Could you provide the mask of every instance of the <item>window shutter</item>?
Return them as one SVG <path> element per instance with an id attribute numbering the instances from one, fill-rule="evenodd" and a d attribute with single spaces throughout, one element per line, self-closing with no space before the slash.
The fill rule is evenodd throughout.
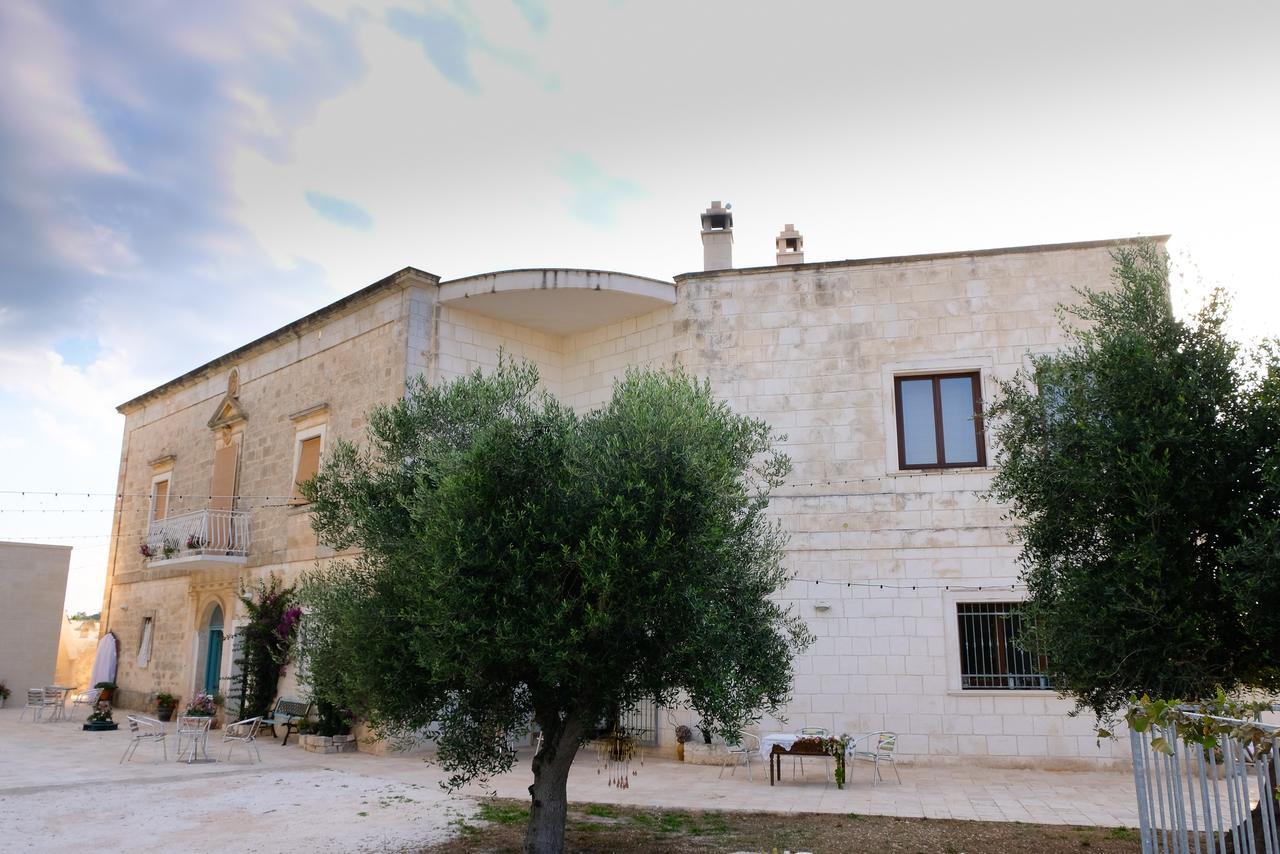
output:
<path id="1" fill-rule="evenodd" d="M 168 479 L 156 482 L 153 488 L 154 493 L 153 500 L 153 509 L 152 518 L 154 522 L 165 518 L 167 514 L 167 507 L 170 482 Z"/>
<path id="2" fill-rule="evenodd" d="M 300 446 L 297 470 L 295 475 L 294 490 L 293 496 L 295 501 L 305 501 L 298 487 L 309 480 L 317 474 L 319 467 L 321 444 L 321 436 L 315 436 L 302 440 Z"/>

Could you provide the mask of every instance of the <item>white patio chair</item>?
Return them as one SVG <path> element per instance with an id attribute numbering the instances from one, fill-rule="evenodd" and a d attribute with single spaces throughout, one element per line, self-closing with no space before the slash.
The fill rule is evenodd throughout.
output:
<path id="1" fill-rule="evenodd" d="M 31 710 L 33 715 L 33 723 L 40 720 L 47 705 L 45 701 L 45 690 L 41 688 L 27 689 L 27 701 L 20 715 L 20 721 L 25 716 L 28 710 Z"/>
<path id="2" fill-rule="evenodd" d="M 731 776 L 735 775 L 738 764 L 746 764 L 748 777 L 752 781 L 751 762 L 752 758 L 760 756 L 761 741 L 759 737 L 745 732 L 740 734 L 737 741 L 733 743 L 727 743 L 727 751 L 725 760 L 722 764 L 719 776 L 722 779 L 724 767 L 732 766 Z"/>
<path id="3" fill-rule="evenodd" d="M 65 703 L 69 692 L 68 689 L 58 686 L 44 686 L 45 707 L 49 712 L 49 721 L 52 722 L 66 719 Z"/>
<path id="4" fill-rule="evenodd" d="M 181 761 L 185 755 L 189 764 L 197 760 L 202 751 L 207 758 L 207 738 L 213 719 L 209 716 L 190 716 L 184 715 L 178 717 L 176 731 L 178 747 L 177 761 Z"/>
<path id="5" fill-rule="evenodd" d="M 894 758 L 897 736 L 895 732 L 881 731 L 859 738 L 854 744 L 850 755 L 853 759 L 873 762 L 873 788 L 882 778 L 878 767 L 882 762 L 892 766 L 899 785 L 901 781 Z"/>
<path id="6" fill-rule="evenodd" d="M 230 760 L 232 750 L 238 743 L 253 748 L 259 762 L 261 762 L 261 757 L 256 741 L 256 737 L 262 725 L 262 716 L 257 716 L 228 724 L 224 729 L 223 743 L 226 747 L 226 761 Z"/>
<path id="7" fill-rule="evenodd" d="M 165 740 L 165 725 L 159 720 L 139 715 L 128 715 L 127 719 L 132 738 L 118 764 L 122 764 L 127 759 L 131 760 L 139 745 L 143 742 L 150 742 L 154 748 L 158 743 L 163 752 L 163 757 L 167 762 L 167 746 Z"/>
<path id="8" fill-rule="evenodd" d="M 71 716 L 73 719 L 77 711 L 81 706 L 85 707 L 85 712 L 86 718 L 95 709 L 101 694 L 101 689 L 92 688 L 75 695 L 72 702 Z"/>
<path id="9" fill-rule="evenodd" d="M 798 734 L 803 738 L 827 738 L 829 734 L 827 729 L 822 727 L 806 727 L 800 729 Z M 795 771 L 797 762 L 799 763 L 800 773 L 803 776 L 803 756 L 793 757 L 793 780 L 796 775 Z M 831 777 L 830 772 L 830 764 L 824 761 L 824 769 L 826 773 L 828 782 L 830 782 Z"/>

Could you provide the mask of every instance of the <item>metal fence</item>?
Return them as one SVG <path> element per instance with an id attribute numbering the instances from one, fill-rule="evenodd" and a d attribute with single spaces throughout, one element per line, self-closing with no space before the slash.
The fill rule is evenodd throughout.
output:
<path id="1" fill-rule="evenodd" d="M 176 514 L 152 522 L 149 527 L 147 543 L 158 557 L 163 554 L 167 542 L 175 552 L 175 556 L 185 554 L 213 554 L 231 556 L 246 556 L 249 548 L 250 511 L 240 511 L 207 509 L 181 514 Z"/>
<path id="2" fill-rule="evenodd" d="M 649 747 L 656 747 L 658 743 L 657 716 L 658 707 L 652 700 L 643 700 L 631 707 L 622 711 L 619 722 L 623 729 L 634 736 L 639 744 Z"/>
<path id="3" fill-rule="evenodd" d="M 1182 716 L 1190 727 L 1205 720 L 1230 726 L 1233 732 L 1219 734 L 1217 749 L 1181 740 L 1176 722 L 1165 725 L 1152 724 L 1145 732 L 1130 732 L 1143 854 L 1241 854 L 1248 851 L 1280 854 L 1274 769 L 1276 742 L 1280 728 L 1250 721 L 1185 712 Z M 1255 827 L 1252 811 L 1257 808 L 1260 820 Z"/>

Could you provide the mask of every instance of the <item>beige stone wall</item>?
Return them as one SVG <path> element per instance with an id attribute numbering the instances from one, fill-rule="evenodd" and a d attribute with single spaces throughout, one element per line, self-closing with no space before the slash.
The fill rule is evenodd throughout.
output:
<path id="1" fill-rule="evenodd" d="M 12 692 L 7 704 L 18 706 L 25 704 L 27 689 L 53 684 L 57 659 L 71 547 L 23 543 L 0 542 L 0 681 Z"/>
<path id="2" fill-rule="evenodd" d="M 323 429 L 326 452 L 336 438 L 363 441 L 367 412 L 374 404 L 391 402 L 403 393 L 407 341 L 405 289 L 392 288 L 283 340 L 271 341 L 236 361 L 126 413 L 121 489 L 127 496 L 120 510 L 104 617 L 121 639 L 121 703 L 141 707 L 154 692 L 165 689 L 189 700 L 201 675 L 200 656 L 210 603 L 220 601 L 224 614 L 223 676 L 231 673 L 231 636 L 239 612 L 235 594 L 242 580 L 255 580 L 274 570 L 293 582 L 301 571 L 332 554 L 318 545 L 306 508 L 290 503 L 299 430 Z M 171 515 L 208 507 L 216 435 L 207 425 L 226 393 L 228 377 L 233 366 L 239 377 L 238 401 L 247 418 L 232 428 L 240 445 L 236 509 L 251 511 L 251 545 L 244 569 L 196 570 L 148 566 L 137 550 L 149 525 L 152 461 L 172 455 Z M 143 617 L 155 615 L 152 661 L 143 669 L 136 662 Z"/>
<path id="3" fill-rule="evenodd" d="M 1018 571 L 999 509 L 979 496 L 990 482 L 991 468 L 953 469 L 931 474 L 898 471 L 892 377 L 914 371 L 980 370 L 986 400 L 1025 360 L 1027 352 L 1044 352 L 1061 343 L 1053 307 L 1074 300 L 1073 286 L 1107 287 L 1112 266 L 1107 248 L 1095 248 L 891 263 L 697 276 L 683 281 L 675 325 L 687 324 L 695 344 L 680 356 L 694 373 L 707 377 L 736 410 L 764 418 L 788 437 L 783 446 L 794 462 L 794 473 L 772 506 L 791 535 L 788 564 L 798 577 L 784 593 L 818 637 L 813 649 L 798 660 L 794 700 L 787 709 L 788 727 L 823 726 L 835 732 L 898 731 L 902 754 L 1020 764 L 1069 763 L 1125 756 L 1123 743 L 1096 743 L 1089 718 L 1066 718 L 1070 704 L 1045 691 L 960 691 L 956 611 L 957 601 L 1015 601 L 1026 595 L 1016 585 Z M 779 721 L 765 721 L 764 729 L 783 728 Z M 958 592 L 945 586 L 988 588 Z M 988 461 L 997 452 L 988 438 Z"/>
<path id="4" fill-rule="evenodd" d="M 569 336 L 554 335 L 438 304 L 436 286 L 420 281 L 381 291 L 340 317 L 253 352 L 239 363 L 244 410 L 240 491 L 245 496 L 288 496 L 298 424 L 288 416 L 325 402 L 325 436 L 361 439 L 367 408 L 401 395 L 405 378 L 420 373 L 435 383 L 495 365 L 499 348 L 538 364 L 546 388 L 581 410 L 607 401 L 612 383 L 630 366 L 685 366 L 740 412 L 763 418 L 781 432 L 795 470 L 772 506 L 792 537 L 786 563 L 798 578 L 780 595 L 806 619 L 818 642 L 796 662 L 795 694 L 783 721 L 763 720 L 762 730 L 821 725 L 836 733 L 894 729 L 904 756 L 1015 764 L 1098 764 L 1124 758 L 1123 743 L 1096 744 L 1088 718 L 1066 718 L 1069 705 L 1045 691 L 961 691 L 955 605 L 965 601 L 1015 601 L 1023 596 L 1001 511 L 981 498 L 993 471 L 977 467 L 929 473 L 898 470 L 892 379 L 902 373 L 977 370 L 986 398 L 1034 352 L 1049 351 L 1061 343 L 1053 307 L 1075 298 L 1073 287 L 1107 287 L 1112 266 L 1108 248 L 1079 246 L 958 256 L 726 271 L 680 277 L 677 305 Z M 135 549 L 146 525 L 146 500 L 129 499 L 119 518 L 108 618 L 122 640 L 121 684 L 140 698 L 163 688 L 187 697 L 197 674 L 204 616 L 214 600 L 225 602 L 227 636 L 235 627 L 234 587 L 276 572 L 290 581 L 330 555 L 316 544 L 305 509 L 279 506 L 255 509 L 248 566 L 192 577 L 180 570 L 144 569 Z M 228 365 L 128 414 L 121 481 L 124 492 L 148 493 L 156 457 L 173 454 L 174 512 L 199 504 L 211 473 L 213 444 L 206 422 L 225 390 Z M 146 669 L 136 667 L 137 634 L 147 613 L 157 614 L 154 659 Z M 291 671 L 280 692 L 304 694 Z M 224 648 L 223 673 L 230 673 L 231 643 Z M 987 461 L 997 456 L 988 436 Z"/>
<path id="5" fill-rule="evenodd" d="M 99 635 L 99 620 L 71 620 L 64 617 L 60 630 L 58 654 L 55 672 L 55 683 L 61 685 L 72 686 L 79 690 L 93 687 L 88 684 L 94 662 Z"/>

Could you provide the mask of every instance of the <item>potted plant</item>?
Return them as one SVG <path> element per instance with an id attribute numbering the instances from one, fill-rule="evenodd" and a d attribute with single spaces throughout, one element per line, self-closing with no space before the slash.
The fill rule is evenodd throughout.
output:
<path id="1" fill-rule="evenodd" d="M 99 700 L 94 712 L 89 715 L 82 729 L 86 731 L 110 731 L 118 729 L 118 724 L 113 721 L 111 707 L 107 701 Z"/>
<path id="2" fill-rule="evenodd" d="M 0 708 L 4 707 L 6 701 L 10 695 L 10 691 L 3 682 L 0 682 Z"/>
<path id="3" fill-rule="evenodd" d="M 196 694 L 187 707 L 184 714 L 187 716 L 202 717 L 214 717 L 217 711 L 217 704 L 214 696 L 204 692 L 201 692 Z"/>
<path id="4" fill-rule="evenodd" d="M 676 755 L 678 761 L 684 761 L 685 748 L 685 744 L 691 740 L 693 735 L 691 728 L 685 725 L 680 725 L 675 728 L 676 742 Z"/>
<path id="5" fill-rule="evenodd" d="M 162 547 L 163 556 L 166 560 L 171 558 L 178 554 L 181 549 L 179 542 L 176 538 L 170 538 L 166 537 L 163 542 Z"/>
<path id="6" fill-rule="evenodd" d="M 100 690 L 99 701 L 110 704 L 113 698 L 114 692 L 117 687 L 115 682 L 105 681 L 94 684 L 94 688 Z"/>
<path id="7" fill-rule="evenodd" d="M 158 692 L 155 698 L 158 719 L 166 722 L 171 721 L 179 700 L 177 696 L 167 692 Z"/>
<path id="8" fill-rule="evenodd" d="M 207 541 L 199 535 L 194 533 L 189 535 L 186 541 L 186 549 L 196 551 L 202 550 L 206 547 Z"/>
<path id="9" fill-rule="evenodd" d="M 153 558 L 156 554 L 156 549 L 148 543 L 144 542 L 139 545 L 139 552 L 143 557 L 148 559 Z"/>

